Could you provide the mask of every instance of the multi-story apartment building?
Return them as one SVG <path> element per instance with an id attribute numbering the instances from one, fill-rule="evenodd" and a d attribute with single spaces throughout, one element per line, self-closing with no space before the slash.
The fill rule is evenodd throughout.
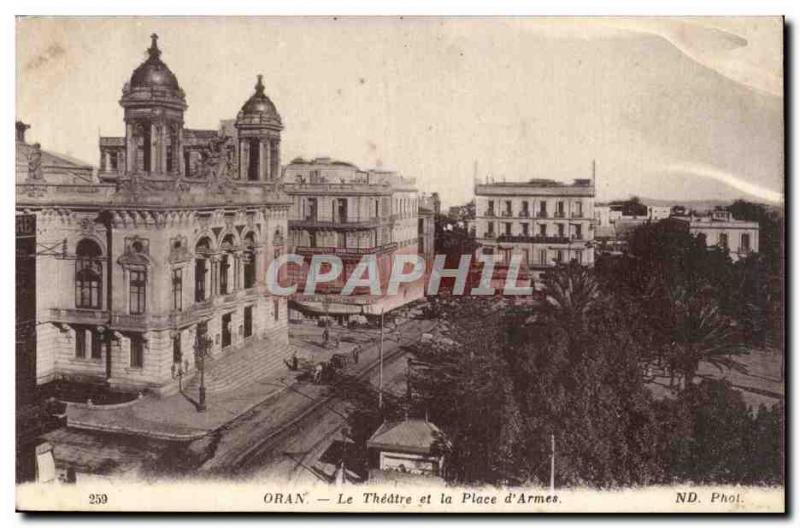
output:
<path id="1" fill-rule="evenodd" d="M 478 251 L 495 254 L 496 268 L 501 270 L 509 264 L 514 253 L 521 255 L 523 270 L 527 270 L 535 281 L 548 269 L 558 263 L 566 263 L 573 260 L 583 265 L 592 266 L 594 262 L 593 233 L 595 187 L 590 179 L 577 179 L 571 184 L 542 179 L 533 179 L 527 182 L 508 182 L 476 184 L 475 222 L 476 238 L 482 247 Z"/>
<path id="2" fill-rule="evenodd" d="M 344 319 L 352 315 L 377 315 L 424 296 L 423 280 L 402 287 L 396 296 L 385 295 L 395 254 L 419 254 L 419 197 L 413 181 L 394 172 L 379 170 L 362 170 L 352 164 L 325 158 L 317 158 L 309 161 L 297 158 L 284 168 L 285 189 L 293 201 L 289 214 L 289 245 L 292 251 L 304 258 L 304 266 L 290 266 L 289 279 L 298 285 L 298 293 L 293 300 L 299 311 L 312 316 L 326 314 Z M 353 296 L 344 297 L 339 294 L 362 258 L 369 254 L 377 259 L 382 296 L 367 295 L 365 289 L 359 287 Z M 312 256 L 323 254 L 342 258 L 344 270 L 335 281 L 318 285 L 314 294 L 303 291 Z"/>
<path id="3" fill-rule="evenodd" d="M 235 120 L 226 122 L 220 130 L 195 130 L 184 128 L 185 96 L 176 78 L 164 62 L 154 34 L 146 61 L 136 68 L 122 90 L 125 136 L 99 138 L 101 168 L 96 175 L 88 165 L 47 153 L 17 137 L 17 211 L 35 215 L 37 228 L 36 373 L 38 384 L 61 378 L 105 383 L 127 389 L 169 390 L 177 385 L 176 375 L 194 375 L 197 336 L 205 336 L 211 357 L 220 357 L 252 343 L 262 354 L 253 369 L 256 373 L 283 363 L 288 336 L 286 299 L 269 295 L 265 283 L 267 265 L 285 250 L 289 201 L 279 185 L 281 116 L 265 93 L 260 76 L 254 94 L 244 103 Z"/>

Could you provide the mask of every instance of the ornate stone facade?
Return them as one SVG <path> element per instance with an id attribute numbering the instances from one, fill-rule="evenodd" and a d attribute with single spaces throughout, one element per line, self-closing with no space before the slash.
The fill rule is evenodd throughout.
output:
<path id="1" fill-rule="evenodd" d="M 174 75 L 164 63 L 154 34 L 147 60 L 134 71 L 119 102 L 125 111 L 125 137 L 100 137 L 100 169 L 93 175 L 90 167 L 44 152 L 17 139 L 17 210 L 36 214 L 40 250 L 35 263 L 39 285 L 37 292 L 37 382 L 42 383 L 61 378 L 103 382 L 124 388 L 168 390 L 177 385 L 176 373 L 194 374 L 195 336 L 199 330 L 211 338 L 211 357 L 233 352 L 241 346 L 288 342 L 286 299 L 270 296 L 266 288 L 266 270 L 272 260 L 286 250 L 287 214 L 290 203 L 279 182 L 281 119 L 259 80 L 254 95 L 245 103 L 236 120 L 224 122 L 220 130 L 184 129 L 185 96 Z M 262 360 L 282 364 L 283 357 L 266 357 Z"/>

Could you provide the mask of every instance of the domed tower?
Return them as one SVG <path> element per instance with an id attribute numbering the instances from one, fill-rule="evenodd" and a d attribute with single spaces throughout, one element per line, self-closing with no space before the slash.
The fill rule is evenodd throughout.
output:
<path id="1" fill-rule="evenodd" d="M 153 33 L 147 60 L 135 69 L 129 82 L 125 84 L 120 104 L 124 109 L 124 118 L 126 125 L 126 171 L 150 174 L 177 175 L 182 172 L 182 158 L 181 154 L 183 115 L 187 107 L 184 94 L 175 76 L 160 58 L 161 52 L 157 44 L 158 36 Z"/>
<path id="2" fill-rule="evenodd" d="M 274 104 L 265 93 L 261 75 L 259 74 L 254 94 L 246 101 L 237 116 L 235 125 L 238 132 L 239 148 L 239 179 L 249 181 L 274 181 L 280 177 L 280 134 L 283 127 L 281 119 Z"/>

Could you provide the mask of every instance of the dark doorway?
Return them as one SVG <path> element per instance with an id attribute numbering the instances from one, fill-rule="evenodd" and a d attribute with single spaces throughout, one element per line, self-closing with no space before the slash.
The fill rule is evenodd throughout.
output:
<path id="1" fill-rule="evenodd" d="M 222 347 L 224 348 L 230 346 L 231 342 L 231 314 L 230 313 L 222 315 Z"/>

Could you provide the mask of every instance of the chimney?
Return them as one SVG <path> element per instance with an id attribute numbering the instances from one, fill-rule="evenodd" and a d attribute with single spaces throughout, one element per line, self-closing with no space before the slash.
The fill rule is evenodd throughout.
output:
<path id="1" fill-rule="evenodd" d="M 31 126 L 21 121 L 16 121 L 16 127 L 15 125 L 16 133 L 16 141 L 24 143 L 25 141 L 25 131 Z"/>

